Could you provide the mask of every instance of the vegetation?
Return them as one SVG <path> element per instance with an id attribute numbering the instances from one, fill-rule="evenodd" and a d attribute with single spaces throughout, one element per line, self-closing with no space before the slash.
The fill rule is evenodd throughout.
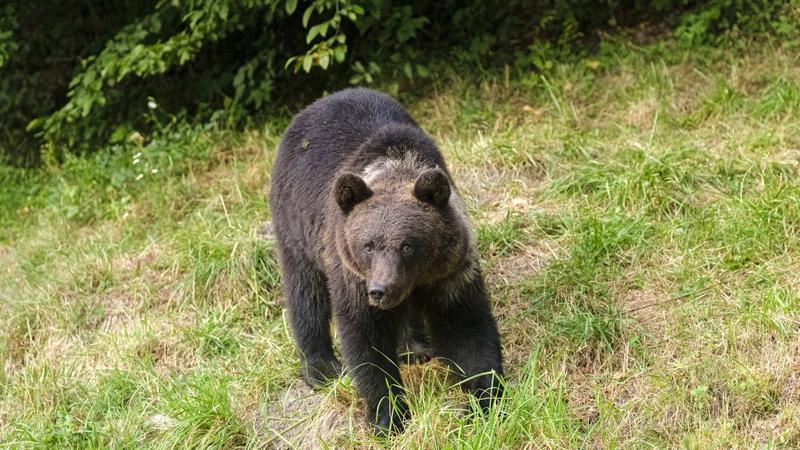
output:
<path id="1" fill-rule="evenodd" d="M 800 444 L 800 123 L 799 4 L 717 1 L 699 5 L 663 1 L 670 18 L 640 26 L 609 26 L 608 16 L 550 15 L 581 2 L 549 2 L 528 37 L 495 62 L 466 42 L 451 60 L 427 59 L 422 47 L 413 45 L 427 79 L 418 85 L 382 60 L 373 86 L 397 92 L 443 150 L 470 209 L 503 339 L 509 394 L 501 408 L 484 418 L 463 415 L 465 396 L 451 386 L 436 362 L 404 367 L 414 420 L 388 444 L 403 448 L 797 448 Z M 205 80 L 232 82 L 244 58 L 214 73 L 209 60 L 246 34 L 254 14 L 227 12 L 236 31 L 214 39 L 202 34 L 203 50 L 190 54 L 186 73 L 166 54 L 164 72 L 129 73 L 127 80 L 101 86 L 109 101 L 74 121 L 55 119 L 78 97 L 42 91 L 43 104 L 24 97 L 46 81 L 31 80 L 30 91 L 1 89 L 0 109 L 33 101 L 41 128 L 28 138 L 45 149 L 36 165 L 0 164 L 0 446 L 13 448 L 344 447 L 380 445 L 363 424 L 360 406 L 349 376 L 316 393 L 302 385 L 286 321 L 273 243 L 262 226 L 270 218 L 265 193 L 277 141 L 297 106 L 272 95 L 267 102 L 272 112 L 240 123 L 250 107 L 184 95 Z M 129 24 L 171 17 L 161 25 L 161 45 L 181 33 L 184 16 L 168 9 L 204 7 L 199 3 L 119 3 L 119 17 L 139 17 L 134 21 L 110 21 L 82 55 L 100 55 Z M 13 66 L 14 55 L 42 50 L 6 29 L 23 30 L 26 4 L 13 1 L 0 14 L 0 84 L 16 73 L 48 78 L 30 66 Z M 310 79 L 305 97 L 325 88 L 318 68 L 303 76 L 304 55 L 323 39 L 317 37 L 275 57 L 276 78 L 253 77 L 283 86 Z M 371 60 L 354 49 L 381 41 L 342 26 L 348 47 L 344 63 L 327 69 L 333 84 L 367 83 Z M 336 3 L 242 2 L 274 15 L 275 30 L 309 32 L 301 22 L 307 7 L 324 6 L 310 17 L 333 17 Z M 408 17 L 427 17 L 415 31 L 426 34 L 438 16 L 411 2 Z M 103 59 L 99 56 L 69 75 L 82 80 Z M 105 138 L 84 140 L 83 129 L 111 130 Z M 370 4 L 338 3 L 363 8 L 355 23 L 370 17 Z M 637 18 L 648 17 L 656 3 L 641 3 Z M 548 28 L 554 17 L 575 27 Z M 144 93 L 163 82 L 164 96 Z M 216 92 L 234 99 L 233 85 Z M 167 94 L 176 85 L 186 85 L 187 92 Z M 493 52 L 506 43 L 488 43 Z"/>
<path id="2" fill-rule="evenodd" d="M 273 115 L 284 106 L 297 107 L 325 91 L 352 84 L 379 83 L 394 94 L 419 91 L 426 79 L 448 67 L 469 68 L 473 71 L 510 64 L 518 71 L 550 70 L 555 61 L 597 46 L 599 32 L 648 20 L 666 26 L 676 25 L 676 37 L 684 43 L 701 44 L 740 32 L 768 32 L 779 38 L 795 36 L 797 28 L 790 1 L 736 0 L 656 0 L 605 0 L 599 3 L 585 0 L 440 1 L 328 0 L 209 0 L 39 1 L 9 0 L 0 11 L 0 162 L 10 159 L 16 164 L 35 164 L 43 158 L 61 161 L 65 152 L 87 153 L 105 145 L 122 143 L 135 131 L 153 133 L 167 120 L 213 122 L 239 126 L 256 116 Z"/>

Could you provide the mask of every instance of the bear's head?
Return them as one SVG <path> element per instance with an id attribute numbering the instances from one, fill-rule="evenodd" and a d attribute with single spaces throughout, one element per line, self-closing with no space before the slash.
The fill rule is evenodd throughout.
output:
<path id="1" fill-rule="evenodd" d="M 401 304 L 416 287 L 430 285 L 451 275 L 471 256 L 472 236 L 460 199 L 453 191 L 448 175 L 438 168 L 424 168 L 404 177 L 363 178 L 353 173 L 344 173 L 336 179 L 333 195 L 344 218 L 336 233 L 336 243 L 339 256 L 347 268 L 365 280 L 369 304 L 384 309 L 391 309 Z"/>

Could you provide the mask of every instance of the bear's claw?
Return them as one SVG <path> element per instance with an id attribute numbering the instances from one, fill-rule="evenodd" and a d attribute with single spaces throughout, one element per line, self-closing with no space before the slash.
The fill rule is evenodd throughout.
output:
<path id="1" fill-rule="evenodd" d="M 429 343 L 428 339 L 422 332 L 407 331 L 404 341 L 398 350 L 399 361 L 405 364 L 426 363 L 436 356 L 434 349 Z"/>
<path id="2" fill-rule="evenodd" d="M 403 349 L 399 354 L 400 362 L 406 364 L 420 364 L 428 362 L 435 357 L 433 349 L 429 347 L 421 345 L 412 345 L 411 348 Z"/>

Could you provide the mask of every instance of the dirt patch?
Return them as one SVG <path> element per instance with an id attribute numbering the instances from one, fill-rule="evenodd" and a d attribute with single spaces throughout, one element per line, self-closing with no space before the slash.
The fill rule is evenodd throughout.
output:
<path id="1" fill-rule="evenodd" d="M 452 169 L 454 179 L 458 186 L 461 194 L 468 206 L 478 205 L 492 217 L 504 218 L 508 211 L 527 212 L 535 205 L 531 199 L 536 188 L 541 187 L 543 180 L 543 174 L 528 167 L 513 169 L 495 165 L 468 168 L 465 164 L 457 164 Z M 489 220 L 493 223 L 497 220 Z"/>
<path id="2" fill-rule="evenodd" d="M 152 363 L 155 370 L 162 378 L 167 379 L 172 378 L 179 374 L 190 372 L 197 363 L 194 348 L 181 341 L 180 331 L 191 325 L 194 320 L 193 314 L 187 312 L 163 322 L 155 324 L 154 336 L 137 344 L 132 348 L 137 360 L 147 361 Z"/>
<path id="3" fill-rule="evenodd" d="M 363 403 L 353 389 L 337 386 L 330 390 L 319 391 L 311 388 L 298 379 L 277 398 L 269 404 L 265 417 L 253 417 L 253 422 L 257 429 L 265 430 L 262 444 L 271 448 L 282 449 L 354 448 L 380 448 L 373 440 L 365 420 Z M 407 394 L 412 397 L 420 395 L 430 395 L 428 391 L 432 385 L 435 392 L 445 388 L 449 395 L 466 403 L 465 394 L 457 387 L 453 385 L 456 379 L 448 376 L 447 364 L 437 359 L 422 364 L 401 365 L 400 369 Z"/>
<path id="4" fill-rule="evenodd" d="M 105 333 L 112 332 L 117 332 L 127 326 L 135 316 L 139 316 L 136 312 L 142 303 L 130 292 L 128 287 L 124 286 L 119 288 L 115 288 L 105 292 L 97 298 L 97 302 L 102 309 L 102 316 L 90 323 L 93 328 Z"/>
<path id="5" fill-rule="evenodd" d="M 622 298 L 620 306 L 632 318 L 638 323 L 653 331 L 662 328 L 659 326 L 668 320 L 665 309 L 681 299 L 674 299 L 661 292 L 649 288 L 647 289 L 633 289 L 626 292 Z"/>
<path id="6" fill-rule="evenodd" d="M 269 435 L 268 442 L 273 449 L 317 449 L 326 445 L 335 447 L 337 443 L 346 442 L 356 434 L 363 434 L 367 431 L 360 411 L 355 408 L 354 402 L 337 401 L 334 395 L 313 390 L 301 381 L 297 381 L 269 405 L 265 420 Z M 347 407 L 344 403 L 351 403 Z"/>
<path id="7" fill-rule="evenodd" d="M 508 256 L 494 259 L 491 270 L 487 270 L 486 277 L 491 285 L 506 286 L 512 286 L 525 279 L 532 277 L 538 273 L 554 258 L 558 255 L 559 249 L 555 243 L 547 240 L 539 240 L 538 242 L 528 245 Z"/>
<path id="8" fill-rule="evenodd" d="M 78 361 L 85 362 L 78 356 L 85 352 L 85 342 L 76 334 L 63 334 L 54 329 L 41 334 L 47 337 L 36 357 L 45 361 L 52 365 L 57 365 L 62 361 Z"/>
<path id="9" fill-rule="evenodd" d="M 624 122 L 630 126 L 634 127 L 642 133 L 647 133 L 652 132 L 655 125 L 655 119 L 658 108 L 658 102 L 654 93 L 651 92 L 644 98 L 637 102 L 630 104 L 624 115 Z"/>
<path id="10" fill-rule="evenodd" d="M 164 253 L 164 249 L 157 245 L 150 245 L 137 254 L 123 254 L 114 259 L 112 263 L 113 267 L 126 272 L 138 272 L 152 264 L 160 255 Z"/>
<path id="11" fill-rule="evenodd" d="M 145 303 L 154 306 L 167 305 L 173 299 L 173 291 L 172 287 L 176 282 L 171 273 L 166 273 L 159 265 L 159 259 L 167 251 L 162 245 L 154 244 L 147 247 L 138 253 L 120 255 L 111 262 L 117 281 L 116 286 L 98 296 L 97 303 L 102 307 L 103 313 L 102 317 L 95 325 L 98 330 L 105 332 L 114 332 L 124 328 L 140 316 Z"/>

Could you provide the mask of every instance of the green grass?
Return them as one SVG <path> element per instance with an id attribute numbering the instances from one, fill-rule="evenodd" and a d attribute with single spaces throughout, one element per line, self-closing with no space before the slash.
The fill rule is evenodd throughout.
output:
<path id="1" fill-rule="evenodd" d="M 292 448 L 392 445 L 401 448 L 795 448 L 800 446 L 800 406 L 797 375 L 800 365 L 800 77 L 797 44 L 756 41 L 734 47 L 688 51 L 668 40 L 644 46 L 609 36 L 588 65 L 584 60 L 554 65 L 548 73 L 516 73 L 507 83 L 502 68 L 475 79 L 463 75 L 432 78 L 429 95 L 409 103 L 412 113 L 441 146 L 470 211 L 502 336 L 508 377 L 505 404 L 484 418 L 464 414 L 469 399 L 452 386 L 437 363 L 403 368 L 413 420 L 404 434 L 382 443 L 369 435 L 352 381 L 347 377 L 320 391 L 311 392 L 298 381 L 298 365 L 286 320 L 273 244 L 258 232 L 269 217 L 265 186 L 287 116 L 243 132 L 184 126 L 82 157 L 70 157 L 31 171 L 0 166 L 0 448 Z"/>

